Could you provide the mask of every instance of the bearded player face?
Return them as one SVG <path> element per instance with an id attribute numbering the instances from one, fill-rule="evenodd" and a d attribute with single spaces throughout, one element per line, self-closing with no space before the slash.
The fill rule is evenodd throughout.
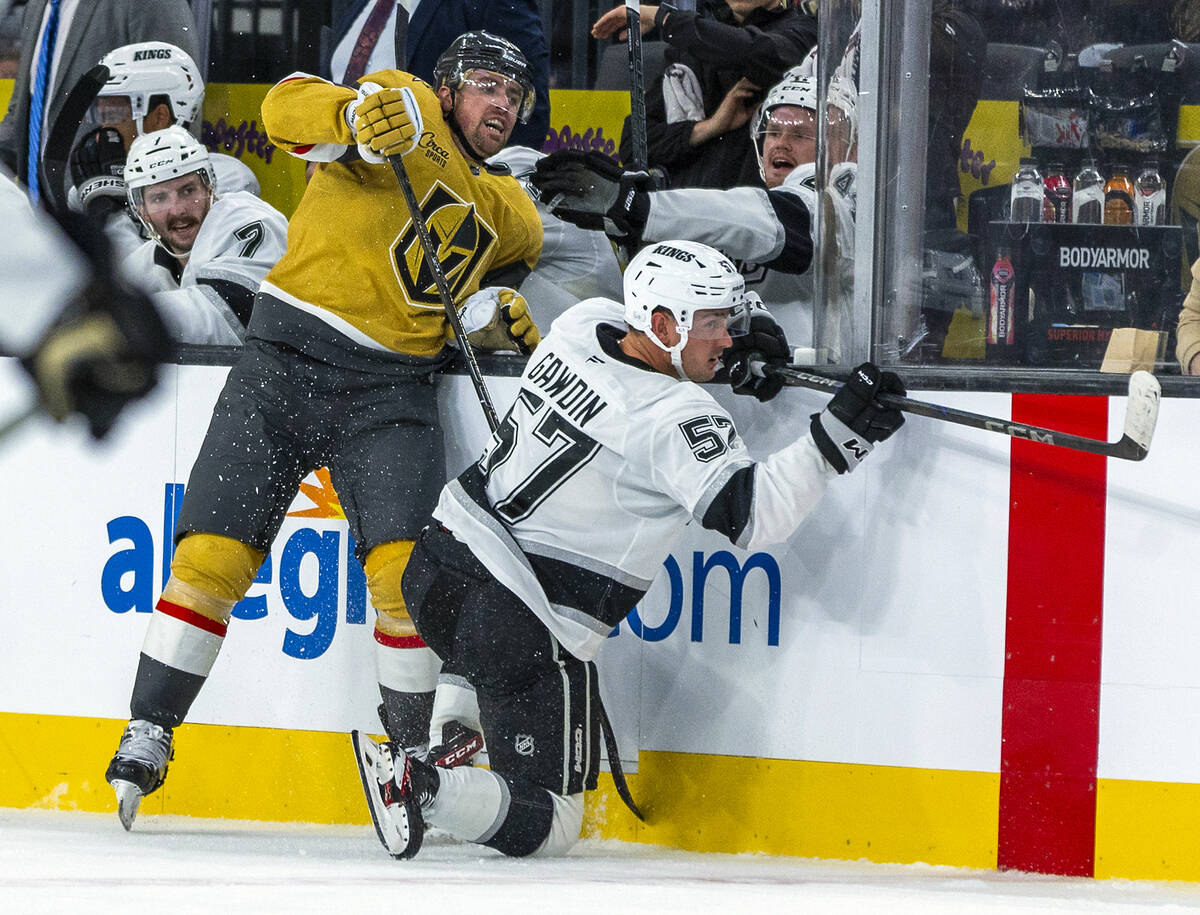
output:
<path id="1" fill-rule="evenodd" d="M 461 151 L 468 155 L 474 152 L 488 157 L 500 151 L 508 141 L 516 123 L 524 91 L 516 81 L 494 72 L 481 69 L 469 70 L 457 91 L 444 86 L 438 90 L 444 113 L 455 120 L 471 149 Z"/>

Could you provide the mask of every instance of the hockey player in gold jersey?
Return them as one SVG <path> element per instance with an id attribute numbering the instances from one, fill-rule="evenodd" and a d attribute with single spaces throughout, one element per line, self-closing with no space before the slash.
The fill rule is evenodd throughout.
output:
<path id="1" fill-rule="evenodd" d="M 175 558 L 142 647 L 131 703 L 131 719 L 105 776 L 117 793 L 122 824 L 130 828 L 142 797 L 162 785 L 173 750 L 173 729 L 184 720 L 220 649 L 234 607 L 252 583 L 303 477 L 318 467 L 329 467 L 378 616 L 375 632 L 383 716 L 390 738 L 403 747 L 427 744 L 440 661 L 422 642 L 409 618 L 399 585 L 415 536 L 427 520 L 445 476 L 441 431 L 437 423 L 436 375 L 452 355 L 448 322 L 387 155 L 402 155 L 470 341 L 488 347 L 530 351 L 540 338 L 523 299 L 511 289 L 536 262 L 542 242 L 539 216 L 518 181 L 483 162 L 505 144 L 518 118 L 526 118 L 534 105 L 530 68 L 517 47 L 486 32 L 461 35 L 438 60 L 436 89 L 404 72 L 384 71 L 364 77 L 357 91 L 298 73 L 271 88 L 263 104 L 263 124 L 276 146 L 320 164 L 289 226 L 287 252 L 267 276 L 256 299 L 243 353 L 228 376 L 189 482 L 175 532 Z M 471 721 L 472 697 L 451 694 L 445 718 Z M 505 286 L 490 285 L 497 269 L 513 277 Z"/>

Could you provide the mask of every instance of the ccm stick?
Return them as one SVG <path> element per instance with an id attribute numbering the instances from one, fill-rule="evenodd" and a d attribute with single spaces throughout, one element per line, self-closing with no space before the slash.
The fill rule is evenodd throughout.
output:
<path id="1" fill-rule="evenodd" d="M 1161 391 L 1159 381 L 1147 371 L 1136 371 L 1130 378 L 1123 434 L 1117 442 L 1110 442 L 1022 424 L 883 392 L 878 395 L 880 402 L 905 412 L 1010 436 L 1124 460 L 1139 461 L 1147 456 L 1157 419 Z M 783 378 L 786 384 L 834 393 L 843 386 L 840 381 L 788 366 L 774 366 L 758 361 L 751 361 L 751 371 L 758 376 L 775 375 Z"/>

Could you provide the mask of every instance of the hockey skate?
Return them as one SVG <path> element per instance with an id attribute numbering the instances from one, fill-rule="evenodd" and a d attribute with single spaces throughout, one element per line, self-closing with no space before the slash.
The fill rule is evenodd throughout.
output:
<path id="1" fill-rule="evenodd" d="M 398 859 L 412 858 L 420 850 L 424 834 L 424 821 L 421 809 L 421 800 L 430 800 L 437 789 L 438 777 L 435 769 L 427 763 L 410 756 L 402 749 L 394 749 L 390 742 L 377 743 L 361 732 L 353 730 L 351 738 L 367 804 L 379 840 L 391 856 Z"/>
<path id="2" fill-rule="evenodd" d="M 129 832 L 136 817 L 142 797 L 158 789 L 165 780 L 168 764 L 173 757 L 173 730 L 139 719 L 133 719 L 125 728 L 118 748 L 106 771 L 105 777 L 116 793 L 118 802 L 118 815 L 125 830 Z"/>

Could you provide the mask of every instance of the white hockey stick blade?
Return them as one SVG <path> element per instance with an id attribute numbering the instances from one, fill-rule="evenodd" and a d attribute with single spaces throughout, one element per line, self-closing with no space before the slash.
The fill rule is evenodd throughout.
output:
<path id="1" fill-rule="evenodd" d="M 1156 377 L 1147 371 L 1140 370 L 1133 373 L 1130 378 L 1128 400 L 1124 425 L 1124 439 L 1128 439 L 1138 450 L 1134 459 L 1139 460 L 1145 457 L 1148 452 L 1155 429 L 1161 396 L 1161 387 Z"/>

